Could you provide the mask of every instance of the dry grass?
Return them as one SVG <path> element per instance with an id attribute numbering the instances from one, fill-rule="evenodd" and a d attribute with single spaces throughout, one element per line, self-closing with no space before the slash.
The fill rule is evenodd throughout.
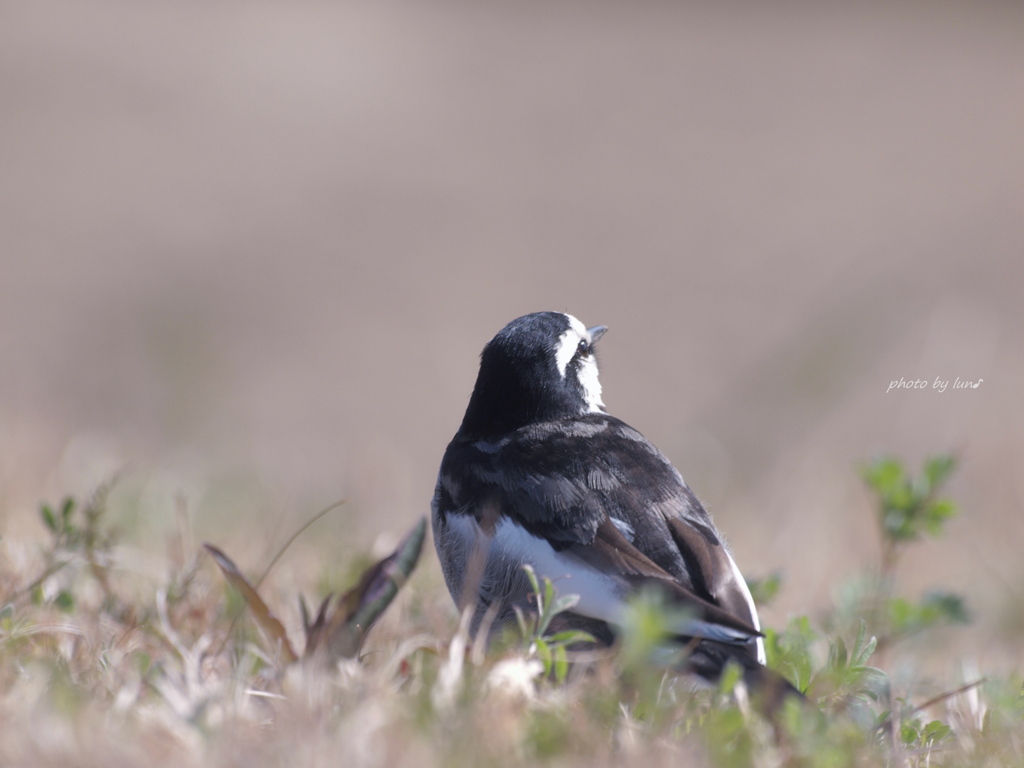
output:
<path id="1" fill-rule="evenodd" d="M 171 537 L 163 577 L 151 581 L 128 569 L 144 556 L 116 538 L 105 519 L 105 490 L 86 505 L 49 510 L 45 543 L 4 540 L 0 582 L 5 598 L 0 628 L 0 762 L 4 765 L 344 765 L 348 766 L 553 765 L 1019 765 L 1024 756 L 1020 727 L 1024 706 L 1020 682 L 1001 677 L 945 695 L 963 680 L 909 681 L 858 672 L 871 650 L 847 635 L 840 659 L 835 635 L 812 637 L 806 619 L 769 636 L 775 663 L 790 674 L 802 663 L 814 674 L 807 706 L 791 705 L 772 723 L 761 717 L 743 689 L 725 681 L 721 690 L 692 690 L 692 684 L 649 664 L 652 613 L 628 630 L 623 650 L 574 666 L 564 685 L 547 678 L 533 638 L 515 640 L 501 651 L 474 646 L 456 622 L 441 585 L 428 574 L 415 576 L 368 640 L 361 661 L 285 663 L 247 617 L 240 596 L 228 587 L 208 555 L 186 545 L 187 535 Z M 264 590 L 268 603 L 316 591 L 316 586 L 285 571 L 272 573 Z M 897 669 L 912 647 L 896 644 L 886 651 L 887 669 Z M 283 611 L 282 616 L 294 631 L 295 612 Z"/>

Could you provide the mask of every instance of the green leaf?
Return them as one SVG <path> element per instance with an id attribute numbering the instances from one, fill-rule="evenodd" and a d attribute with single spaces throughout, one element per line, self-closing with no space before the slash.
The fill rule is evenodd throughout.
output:
<path id="1" fill-rule="evenodd" d="M 730 695 L 734 690 L 737 684 L 742 679 L 742 669 L 740 665 L 734 661 L 730 659 L 726 664 L 719 679 L 718 688 L 719 692 L 724 695 Z"/>
<path id="2" fill-rule="evenodd" d="M 965 624 L 970 622 L 970 616 L 967 610 L 962 596 L 952 593 L 933 591 L 926 594 L 922 601 L 922 608 L 932 613 L 939 619 L 954 623 Z"/>
<path id="3" fill-rule="evenodd" d="M 552 652 L 550 647 L 546 641 L 542 638 L 536 638 L 533 643 L 538 657 L 544 666 L 544 675 L 550 675 L 552 671 Z"/>
<path id="4" fill-rule="evenodd" d="M 73 595 L 66 590 L 61 590 L 54 600 L 54 605 L 62 611 L 69 612 L 74 609 L 75 603 Z"/>
<path id="5" fill-rule="evenodd" d="M 561 645 L 570 645 L 580 643 L 593 643 L 597 642 L 591 633 L 581 630 L 567 630 L 550 635 L 546 638 L 549 643 Z"/>
<path id="6" fill-rule="evenodd" d="M 568 594 L 557 597 L 552 604 L 551 613 L 553 616 L 573 608 L 580 602 L 580 595 L 574 594 Z"/>
<path id="7" fill-rule="evenodd" d="M 880 698 L 885 698 L 884 694 L 889 690 L 889 677 L 886 672 L 876 667 L 867 665 L 863 665 L 855 668 L 858 675 L 858 679 L 863 687 L 862 691 L 866 693 L 876 700 Z"/>
<path id="8" fill-rule="evenodd" d="M 929 535 L 936 537 L 942 533 L 943 526 L 946 521 L 954 517 L 957 513 L 956 505 L 949 499 L 939 499 L 928 506 L 925 511 L 924 522 L 925 529 Z"/>
<path id="9" fill-rule="evenodd" d="M 902 723 L 900 729 L 900 739 L 904 746 L 913 747 L 918 745 L 920 741 L 920 724 L 918 720 L 909 720 Z"/>
<path id="10" fill-rule="evenodd" d="M 867 661 L 876 650 L 878 642 L 877 637 L 872 636 L 859 652 L 855 650 L 854 658 L 852 662 L 852 666 L 859 667 L 863 667 Z"/>
<path id="11" fill-rule="evenodd" d="M 529 624 L 532 623 L 520 606 L 516 605 L 513 608 L 520 634 L 523 639 L 531 638 L 533 634 Z"/>
<path id="12" fill-rule="evenodd" d="M 932 746 L 948 738 L 952 733 L 951 727 L 938 720 L 933 720 L 924 726 L 921 732 L 921 738 L 922 746 Z"/>
<path id="13" fill-rule="evenodd" d="M 888 602 L 888 607 L 889 622 L 893 631 L 898 632 L 906 631 L 912 624 L 916 615 L 916 607 L 906 598 L 891 598 Z"/>
<path id="14" fill-rule="evenodd" d="M 867 639 L 867 624 L 865 620 L 861 618 L 852 656 L 850 663 L 850 667 L 862 667 L 874 652 L 877 646 L 877 638 L 873 636 Z"/>
<path id="15" fill-rule="evenodd" d="M 908 476 L 900 462 L 891 458 L 879 459 L 862 470 L 862 476 L 878 498 L 879 519 L 884 536 L 891 542 L 906 542 L 917 538 L 926 533 L 932 536 L 941 534 L 945 522 L 956 515 L 956 505 L 948 499 L 934 499 L 937 492 L 948 479 L 955 467 L 955 460 L 951 455 L 929 458 L 924 464 L 921 474 L 913 480 Z"/>
<path id="16" fill-rule="evenodd" d="M 829 665 L 831 669 L 841 670 L 847 668 L 848 655 L 845 643 L 842 637 L 836 637 L 833 641 L 830 648 L 830 656 Z"/>
<path id="17" fill-rule="evenodd" d="M 43 523 L 51 532 L 56 533 L 58 529 L 54 513 L 51 507 L 44 503 L 40 508 L 40 513 Z"/>
<path id="18" fill-rule="evenodd" d="M 540 595 L 540 585 L 535 571 L 532 566 L 528 564 L 523 564 L 522 569 L 526 575 L 530 583 L 533 594 Z M 541 608 L 538 605 L 538 610 Z"/>
<path id="19" fill-rule="evenodd" d="M 791 620 L 785 630 L 781 633 L 769 628 L 765 630 L 765 643 L 768 666 L 789 678 L 799 690 L 806 691 L 811 679 L 814 667 L 811 649 L 818 639 L 818 635 L 811 627 L 807 616 L 799 616 Z"/>
<path id="20" fill-rule="evenodd" d="M 883 457 L 862 470 L 862 475 L 870 487 L 882 498 L 890 497 L 899 491 L 905 482 L 903 466 L 898 460 L 888 457 Z"/>
<path id="21" fill-rule="evenodd" d="M 914 603 L 904 598 L 892 598 L 887 601 L 887 608 L 890 630 L 895 635 L 914 633 L 937 625 L 950 623 L 961 624 L 969 623 L 970 617 L 962 597 L 952 593 L 933 591 L 926 594 L 919 603 Z"/>
<path id="22" fill-rule="evenodd" d="M 924 475 L 928 488 L 928 492 L 932 493 L 945 483 L 955 469 L 956 461 L 955 457 L 951 455 L 943 455 L 941 456 L 933 457 L 927 460 L 924 467 Z"/>
<path id="23" fill-rule="evenodd" d="M 560 684 L 564 682 L 567 676 L 569 667 L 567 651 L 564 645 L 558 645 L 554 647 L 554 674 L 556 682 Z"/>
<path id="24" fill-rule="evenodd" d="M 776 572 L 762 579 L 750 578 L 746 579 L 747 586 L 756 605 L 760 607 L 765 606 L 777 595 L 782 583 L 782 577 L 780 573 Z"/>
<path id="25" fill-rule="evenodd" d="M 556 594 L 554 586 L 550 579 L 549 580 L 546 576 L 543 581 L 544 591 L 544 600 L 543 607 L 538 606 L 542 613 L 555 613 L 558 611 L 552 611 L 552 606 L 553 606 Z"/>

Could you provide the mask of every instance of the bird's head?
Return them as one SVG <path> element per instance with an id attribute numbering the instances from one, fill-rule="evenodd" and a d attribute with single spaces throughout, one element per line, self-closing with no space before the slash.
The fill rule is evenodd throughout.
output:
<path id="1" fill-rule="evenodd" d="M 565 313 L 541 312 L 517 318 L 504 327 L 483 349 L 477 381 L 460 432 L 476 436 L 497 435 L 531 423 L 604 410 L 593 344 L 607 331 L 604 326 L 586 327 L 576 318 Z"/>

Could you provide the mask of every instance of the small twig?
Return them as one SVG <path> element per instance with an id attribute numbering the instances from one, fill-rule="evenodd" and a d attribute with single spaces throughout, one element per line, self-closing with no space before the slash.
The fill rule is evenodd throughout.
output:
<path id="1" fill-rule="evenodd" d="M 329 512 L 341 506 L 347 502 L 346 498 L 335 502 L 321 510 L 314 515 L 293 534 L 281 547 L 271 560 L 260 577 L 256 581 L 254 585 L 258 589 L 269 573 L 285 552 L 298 537 L 313 524 Z"/>
<path id="2" fill-rule="evenodd" d="M 895 765 L 901 767 L 906 765 L 906 758 L 900 738 L 900 731 L 899 724 L 902 718 L 896 716 L 896 701 L 891 685 L 889 688 L 889 729 Z"/>
<path id="3" fill-rule="evenodd" d="M 942 693 L 915 707 L 905 714 L 911 716 L 928 709 L 934 705 L 968 691 L 987 682 L 987 678 L 983 677 L 973 682 L 968 683 L 954 690 Z"/>
<path id="4" fill-rule="evenodd" d="M 187 660 L 188 650 L 171 623 L 167 606 L 166 591 L 162 588 L 157 590 L 156 601 L 157 615 L 160 627 L 158 634 L 182 660 Z"/>

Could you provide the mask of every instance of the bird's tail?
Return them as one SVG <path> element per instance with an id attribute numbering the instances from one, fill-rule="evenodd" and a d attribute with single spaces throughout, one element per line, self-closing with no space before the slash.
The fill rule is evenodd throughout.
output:
<path id="1" fill-rule="evenodd" d="M 703 640 L 697 643 L 682 663 L 682 670 L 696 675 L 716 685 L 729 663 L 739 664 L 742 672 L 742 679 L 748 690 L 752 701 L 762 713 L 771 718 L 780 711 L 787 699 L 794 698 L 800 701 L 806 701 L 806 697 L 784 676 L 760 663 L 753 655 L 735 646 Z"/>

